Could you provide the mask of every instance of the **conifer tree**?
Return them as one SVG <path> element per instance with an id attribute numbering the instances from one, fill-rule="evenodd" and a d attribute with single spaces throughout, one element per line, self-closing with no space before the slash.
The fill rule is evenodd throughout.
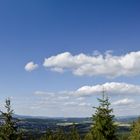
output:
<path id="1" fill-rule="evenodd" d="M 93 136 L 91 132 L 89 132 L 89 133 L 85 135 L 84 140 L 93 140 Z"/>
<path id="2" fill-rule="evenodd" d="M 66 136 L 63 130 L 61 128 L 59 129 L 58 130 L 55 135 L 55 139 L 53 140 L 67 140 Z"/>
<path id="3" fill-rule="evenodd" d="M 40 140 L 54 140 L 54 134 L 53 133 L 49 128 L 43 136 L 42 136 Z"/>
<path id="4" fill-rule="evenodd" d="M 64 132 L 60 127 L 56 132 L 52 132 L 49 128 L 43 136 L 42 136 L 40 140 L 67 140 L 66 134 Z"/>
<path id="5" fill-rule="evenodd" d="M 76 128 L 75 124 L 73 124 L 72 129 L 69 135 L 69 140 L 81 140 L 80 137 L 80 136 Z"/>
<path id="6" fill-rule="evenodd" d="M 1 127 L 0 128 L 0 138 L 3 140 L 15 140 L 19 139 L 18 140 L 22 139 L 20 134 L 18 134 L 16 122 L 13 117 L 13 110 L 11 108 L 11 103 L 10 99 L 6 99 L 5 104 L 6 112 L 0 111 L 1 112 L 1 116 L 3 120 L 3 123 Z"/>
<path id="7" fill-rule="evenodd" d="M 114 120 L 113 122 L 114 116 L 113 114 L 112 116 L 113 109 L 110 109 L 110 105 L 109 98 L 107 97 L 105 97 L 105 93 L 103 91 L 103 95 L 102 99 L 98 99 L 99 103 L 99 106 L 97 107 L 93 107 L 96 109 L 95 113 L 92 118 L 93 120 L 93 127 L 92 129 L 93 139 L 98 140 L 115 140 L 117 139 L 116 134 L 116 126 L 114 124 Z"/>
<path id="8" fill-rule="evenodd" d="M 135 122 L 133 123 L 132 128 L 130 135 L 129 140 L 140 140 L 140 118 Z"/>

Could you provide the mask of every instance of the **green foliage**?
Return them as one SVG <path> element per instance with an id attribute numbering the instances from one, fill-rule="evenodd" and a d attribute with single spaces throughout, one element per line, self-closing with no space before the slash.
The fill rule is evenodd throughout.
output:
<path id="1" fill-rule="evenodd" d="M 40 140 L 67 140 L 66 137 L 66 136 L 62 129 L 60 129 L 55 133 L 54 133 L 50 130 L 48 129 L 44 135 L 45 136 L 42 136 Z"/>
<path id="2" fill-rule="evenodd" d="M 75 126 L 74 124 L 70 132 L 70 133 L 67 134 L 65 133 L 64 132 L 62 129 L 58 129 L 57 132 L 53 133 L 51 130 L 47 130 L 47 132 L 43 135 L 45 136 L 42 136 L 40 140 L 81 140 L 80 137 L 80 136 Z"/>
<path id="3" fill-rule="evenodd" d="M 60 129 L 56 132 L 55 136 L 55 140 L 66 140 L 66 136 L 62 129 Z"/>
<path id="4" fill-rule="evenodd" d="M 96 110 L 94 115 L 93 116 L 93 126 L 92 130 L 93 138 L 96 140 L 115 140 L 117 139 L 116 134 L 116 126 L 114 124 L 114 120 L 113 122 L 114 116 L 115 115 L 112 115 L 113 110 L 111 108 L 110 110 L 110 105 L 108 97 L 105 97 L 103 93 L 103 97 L 102 99 L 98 99 L 99 103 L 99 107 L 94 107 Z"/>
<path id="5" fill-rule="evenodd" d="M 123 134 L 119 134 L 118 137 L 119 140 L 128 140 L 129 136 L 129 133 L 121 133 Z"/>
<path id="6" fill-rule="evenodd" d="M 72 129 L 69 135 L 69 140 L 81 140 L 80 136 L 77 130 L 75 124 L 74 126 L 73 124 Z"/>
<path id="7" fill-rule="evenodd" d="M 54 140 L 54 136 L 52 131 L 49 129 L 48 129 L 44 135 L 45 136 L 42 136 L 40 140 Z"/>
<path id="8" fill-rule="evenodd" d="M 92 133 L 90 132 L 87 134 L 86 135 L 84 139 L 85 140 L 94 140 L 93 137 Z"/>
<path id="9" fill-rule="evenodd" d="M 130 135 L 129 140 L 140 140 L 140 118 L 135 122 L 133 123 L 132 128 Z"/>
<path id="10" fill-rule="evenodd" d="M 0 136 L 1 140 L 20 140 L 22 139 L 20 134 L 18 134 L 16 123 L 17 122 L 13 119 L 12 114 L 13 116 L 13 110 L 11 108 L 11 104 L 10 99 L 6 99 L 5 105 L 6 111 L 7 112 L 2 112 L 1 110 L 1 116 L 3 120 L 3 123 L 1 127 L 0 128 Z"/>

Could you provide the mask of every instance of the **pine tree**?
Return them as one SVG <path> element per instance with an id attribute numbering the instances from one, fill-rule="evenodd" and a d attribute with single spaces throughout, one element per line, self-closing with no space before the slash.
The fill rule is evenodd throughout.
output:
<path id="1" fill-rule="evenodd" d="M 49 128 L 43 136 L 42 136 L 40 140 L 67 140 L 66 134 L 64 132 L 60 127 L 56 132 L 52 132 Z"/>
<path id="2" fill-rule="evenodd" d="M 93 107 L 96 109 L 95 113 L 92 118 L 93 120 L 93 127 L 92 129 L 93 139 L 98 140 L 115 140 L 117 139 L 116 135 L 115 131 L 116 133 L 116 126 L 114 124 L 114 120 L 113 122 L 114 116 L 113 114 L 112 116 L 113 109 L 110 109 L 110 106 L 109 99 L 107 96 L 106 98 L 103 91 L 103 95 L 102 99 L 98 99 L 99 103 L 99 106 L 97 107 Z"/>
<path id="3" fill-rule="evenodd" d="M 140 140 L 140 118 L 135 122 L 133 123 L 132 128 L 130 135 L 129 140 Z"/>
<path id="4" fill-rule="evenodd" d="M 80 136 L 76 128 L 75 124 L 73 124 L 72 129 L 69 135 L 69 140 L 80 140 Z"/>
<path id="5" fill-rule="evenodd" d="M 94 140 L 93 137 L 92 133 L 90 132 L 87 134 L 86 135 L 84 138 L 84 140 Z"/>
<path id="6" fill-rule="evenodd" d="M 42 136 L 40 140 L 55 140 L 54 138 L 54 134 L 53 133 L 49 128 L 44 135 L 45 136 Z"/>
<path id="7" fill-rule="evenodd" d="M 11 108 L 11 103 L 10 99 L 6 99 L 5 104 L 6 112 L 0 111 L 1 112 L 1 116 L 3 120 L 3 123 L 1 127 L 0 128 L 0 138 L 3 140 L 15 140 L 19 139 L 18 140 L 22 139 L 20 134 L 18 134 L 16 122 L 13 117 L 13 110 Z"/>
<path id="8" fill-rule="evenodd" d="M 63 130 L 61 128 L 59 129 L 58 130 L 55 135 L 55 139 L 53 140 L 67 140 L 66 137 L 66 136 Z"/>

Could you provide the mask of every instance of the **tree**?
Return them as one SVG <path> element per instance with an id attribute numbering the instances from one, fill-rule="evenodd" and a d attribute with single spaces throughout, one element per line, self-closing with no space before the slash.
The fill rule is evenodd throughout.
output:
<path id="1" fill-rule="evenodd" d="M 55 135 L 55 139 L 53 140 L 67 140 L 66 137 L 65 133 L 64 132 L 61 128 L 59 128 Z"/>
<path id="2" fill-rule="evenodd" d="M 106 95 L 106 98 L 104 93 L 103 91 L 103 95 L 102 99 L 98 99 L 99 103 L 99 106 L 97 107 L 93 107 L 96 109 L 95 113 L 92 118 L 93 120 L 93 127 L 92 129 L 93 139 L 98 140 L 115 140 L 117 139 L 116 132 L 116 126 L 114 124 L 113 118 L 114 120 L 114 115 L 112 115 L 113 109 L 110 109 L 110 104 L 109 99 Z"/>
<path id="3" fill-rule="evenodd" d="M 133 123 L 132 128 L 130 135 L 129 140 L 140 140 L 140 118 L 135 122 Z"/>
<path id="4" fill-rule="evenodd" d="M 18 133 L 17 128 L 17 124 L 14 118 L 13 117 L 13 110 L 11 108 L 11 103 L 10 99 L 6 99 L 5 104 L 6 112 L 0 111 L 1 112 L 1 116 L 3 120 L 3 123 L 1 127 L 0 128 L 0 138 L 3 140 L 18 140 L 16 139 L 20 140 L 21 138 L 21 134 Z"/>
<path id="5" fill-rule="evenodd" d="M 40 140 L 54 140 L 54 134 L 53 133 L 49 128 L 44 135 L 45 136 L 42 136 Z"/>
<path id="6" fill-rule="evenodd" d="M 42 136 L 40 140 L 67 140 L 66 135 L 62 129 L 60 127 L 56 132 L 52 132 L 49 128 L 43 136 Z"/>
<path id="7" fill-rule="evenodd" d="M 89 132 L 89 134 L 88 132 L 84 138 L 84 140 L 93 140 L 93 136 L 91 132 Z"/>
<path id="8" fill-rule="evenodd" d="M 80 136 L 76 128 L 75 124 L 73 124 L 72 129 L 69 135 L 69 140 L 80 140 Z"/>

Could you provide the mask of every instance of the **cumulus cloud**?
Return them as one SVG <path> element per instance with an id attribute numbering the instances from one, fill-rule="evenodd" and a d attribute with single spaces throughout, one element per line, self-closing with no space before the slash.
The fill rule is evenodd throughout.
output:
<path id="1" fill-rule="evenodd" d="M 36 64 L 32 61 L 30 62 L 28 62 L 25 66 L 25 70 L 29 72 L 30 72 L 38 68 L 38 64 Z"/>
<path id="2" fill-rule="evenodd" d="M 107 83 L 94 85 L 92 86 L 83 86 L 75 90 L 71 91 L 60 91 L 53 93 L 55 92 L 47 92 L 37 91 L 33 94 L 40 96 L 52 97 L 53 98 L 56 100 L 65 99 L 63 100 L 67 99 L 74 98 L 78 101 L 81 101 L 85 99 L 85 97 L 101 94 L 102 94 L 103 90 L 105 90 L 105 93 L 109 95 L 110 96 L 127 95 L 139 95 L 140 93 L 140 85 L 135 85 L 126 83 L 112 82 L 108 83 L 110 82 Z"/>
<path id="3" fill-rule="evenodd" d="M 138 85 L 136 85 L 124 83 L 110 82 L 111 83 L 100 84 L 92 86 L 84 86 L 80 88 L 75 91 L 75 94 L 79 96 L 90 96 L 95 94 L 102 93 L 105 88 L 105 92 L 108 94 L 113 95 L 131 95 L 140 94 L 140 86 Z"/>
<path id="4" fill-rule="evenodd" d="M 134 101 L 135 100 L 126 98 L 124 99 L 123 99 L 113 102 L 112 105 L 120 106 L 123 105 L 130 105 L 134 103 Z"/>
<path id="5" fill-rule="evenodd" d="M 125 76 L 129 76 L 140 75 L 140 51 L 127 53 L 127 54 L 119 56 L 112 55 L 110 51 L 109 51 L 104 54 L 99 54 L 99 53 L 95 55 L 87 55 L 82 53 L 77 55 L 73 55 L 69 52 L 65 52 L 57 55 L 56 56 L 52 56 L 48 58 L 45 58 L 43 65 L 45 67 L 50 69 L 51 70 L 59 72 L 70 71 L 74 74 L 80 76 L 86 75 L 87 76 L 101 76 L 112 77 Z"/>

